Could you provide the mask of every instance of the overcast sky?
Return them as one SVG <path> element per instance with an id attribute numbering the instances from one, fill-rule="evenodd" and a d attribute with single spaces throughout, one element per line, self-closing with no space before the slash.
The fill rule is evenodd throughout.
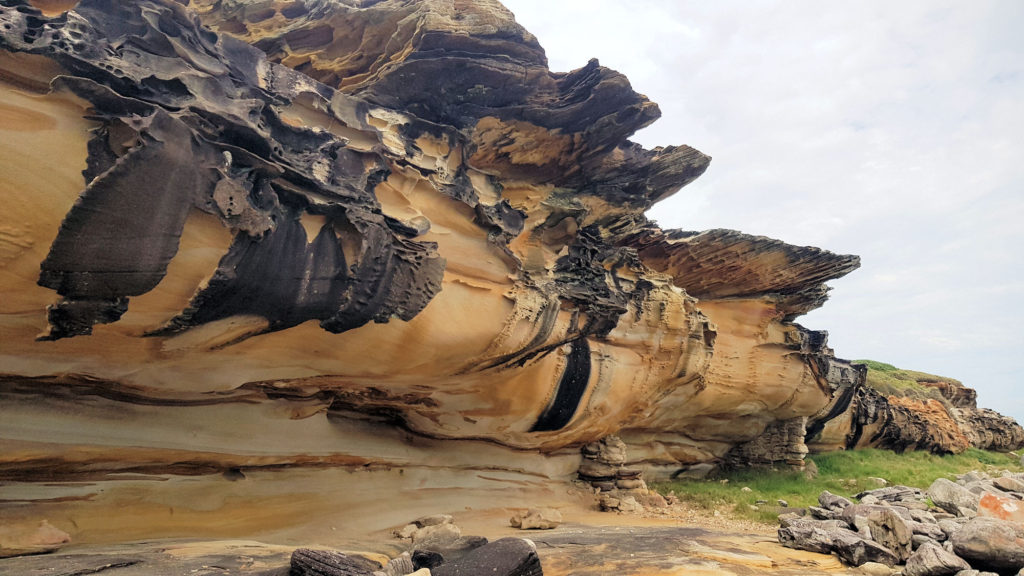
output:
<path id="1" fill-rule="evenodd" d="M 502 0 L 546 49 L 552 71 L 577 69 L 592 58 L 627 75 L 635 89 L 659 104 L 664 117 L 632 138 L 646 146 L 688 144 L 714 157 L 708 172 L 648 214 L 664 227 L 694 230 L 729 228 L 863 257 L 861 269 L 831 284 L 835 290 L 826 306 L 797 321 L 811 329 L 826 329 L 838 357 L 871 359 L 956 378 L 979 391 L 979 405 L 1024 420 L 1024 1 L 784 1 Z"/>

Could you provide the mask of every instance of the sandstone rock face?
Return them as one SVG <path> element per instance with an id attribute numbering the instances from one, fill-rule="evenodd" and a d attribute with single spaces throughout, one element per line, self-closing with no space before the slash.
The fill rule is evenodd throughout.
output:
<path id="1" fill-rule="evenodd" d="M 630 446 L 630 463 L 665 471 L 734 454 L 747 461 L 797 462 L 803 458 L 802 420 L 828 409 L 837 390 L 856 385 L 858 370 L 834 358 L 823 333 L 805 330 L 792 320 L 825 302 L 825 282 L 856 269 L 859 259 L 729 231 L 661 231 L 642 212 L 702 174 L 711 159 L 689 146 L 643 149 L 626 138 L 658 117 L 657 107 L 596 60 L 571 73 L 550 73 L 540 46 L 497 2 L 205 2 L 85 0 L 42 12 L 29 2 L 0 2 L 0 148 L 6 169 L 0 172 L 0 342 L 0 458 L 1 500 L 28 504 L 0 510 L 7 520 L 46 517 L 90 542 L 181 533 L 246 534 L 327 515 L 325 504 L 366 507 L 376 492 L 406 497 L 423 485 L 442 486 L 465 501 L 514 506 L 528 490 L 544 492 L 549 478 L 568 480 L 581 465 L 578 447 L 616 433 Z M 386 528 L 387 514 L 365 514 Z M 640 476 L 615 476 L 632 487 Z"/>
<path id="2" fill-rule="evenodd" d="M 836 389 L 833 399 L 823 411 L 809 418 L 806 445 L 813 452 L 870 447 L 890 449 L 899 452 L 906 450 L 927 450 L 938 454 L 963 452 L 968 446 L 989 450 L 1008 451 L 1024 447 L 1024 429 L 1012 419 L 994 411 L 977 407 L 975 391 L 954 380 L 944 380 L 932 375 L 902 370 L 904 377 L 915 376 L 917 389 L 905 396 L 889 394 L 861 382 L 842 383 Z M 857 364 L 862 371 L 867 367 Z M 925 392 L 929 389 L 939 392 Z"/>
<path id="3" fill-rule="evenodd" d="M 1011 418 L 989 409 L 969 407 L 953 409 L 953 414 L 961 428 L 969 439 L 970 445 L 978 448 L 990 450 L 1005 451 L 1017 450 L 1024 447 L 1024 427 Z"/>
<path id="4" fill-rule="evenodd" d="M 874 389 L 858 385 L 840 387 L 827 409 L 809 419 L 807 441 L 810 451 L 817 452 L 839 449 L 882 448 L 900 452 L 908 450 L 925 450 L 940 454 L 963 452 L 972 443 L 959 423 L 942 404 L 935 400 L 921 400 L 883 395 Z"/>

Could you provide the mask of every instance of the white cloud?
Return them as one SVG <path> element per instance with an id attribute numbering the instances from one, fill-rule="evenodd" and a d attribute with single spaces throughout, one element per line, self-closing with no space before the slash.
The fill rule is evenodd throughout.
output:
<path id="1" fill-rule="evenodd" d="M 546 47 L 553 69 L 576 69 L 592 57 L 628 75 L 635 89 L 660 104 L 664 118 L 635 137 L 646 146 L 687 143 L 713 156 L 712 166 L 703 177 L 654 209 L 651 214 L 662 226 L 689 229 L 724 227 L 862 256 L 863 268 L 835 284 L 831 302 L 801 321 L 810 327 L 829 330 L 838 355 L 875 358 L 902 366 L 956 377 L 979 390 L 980 399 L 1024 422 L 1024 404 L 1015 389 L 1024 371 L 1024 255 L 1024 33 L 1024 3 L 1015 0 L 967 2 L 921 0 L 844 2 L 782 1 L 663 2 L 508 0 L 507 4 Z"/>

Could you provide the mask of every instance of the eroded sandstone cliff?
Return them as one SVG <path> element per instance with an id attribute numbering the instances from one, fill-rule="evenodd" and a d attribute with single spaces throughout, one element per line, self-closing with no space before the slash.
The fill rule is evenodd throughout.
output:
<path id="1" fill-rule="evenodd" d="M 240 535 L 334 521 L 329 509 L 341 507 L 365 519 L 367 529 L 387 527 L 456 494 L 460 507 L 521 502 L 525 494 L 557 498 L 580 464 L 579 446 L 617 432 L 629 445 L 631 463 L 662 471 L 722 458 L 799 463 L 804 453 L 802 423 L 835 403 L 836 391 L 855 387 L 862 374 L 833 356 L 824 333 L 805 330 L 792 320 L 825 302 L 827 281 L 856 269 L 859 259 L 729 231 L 663 231 L 644 217 L 644 210 L 700 176 L 711 159 L 688 145 L 645 150 L 627 137 L 659 116 L 657 106 L 632 90 L 625 77 L 594 62 L 569 73 L 550 72 L 540 45 L 498 2 L 384 0 L 58 2 L 0 0 L 0 202 L 0 342 L 0 513 L 13 522 L 44 517 L 82 542 L 173 535 Z M 388 514 L 391 499 L 405 502 L 400 518 Z"/>
<path id="2" fill-rule="evenodd" d="M 850 382 L 839 386 L 828 408 L 811 418 L 806 429 L 807 444 L 816 452 L 873 447 L 902 452 L 906 450 L 926 450 L 937 454 L 960 453 L 970 446 L 987 450 L 1010 451 L 1024 447 L 1024 429 L 1011 418 L 977 406 L 976 391 L 953 379 L 909 370 L 900 370 L 892 365 L 866 360 L 856 366 L 863 374 L 858 384 Z"/>

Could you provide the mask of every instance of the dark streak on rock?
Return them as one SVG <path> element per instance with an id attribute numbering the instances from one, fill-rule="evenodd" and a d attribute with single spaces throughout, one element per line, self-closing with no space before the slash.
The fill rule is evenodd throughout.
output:
<path id="1" fill-rule="evenodd" d="M 570 343 L 570 348 L 565 369 L 557 386 L 553 399 L 541 414 L 530 431 L 539 432 L 559 430 L 565 427 L 572 419 L 578 410 L 583 396 L 588 388 L 591 371 L 590 347 L 586 337 L 576 339 Z"/>
<path id="2" fill-rule="evenodd" d="M 94 324 L 117 321 L 128 307 L 128 298 L 149 292 L 162 280 L 176 251 L 189 211 L 194 208 L 215 215 L 236 232 L 235 240 L 208 287 L 196 295 L 189 307 L 157 333 L 166 334 L 236 314 L 265 316 L 272 331 L 315 319 L 333 333 L 355 328 L 369 321 L 410 320 L 439 292 L 444 263 L 433 244 L 408 239 L 416 231 L 382 214 L 373 190 L 386 174 L 384 157 L 345 149 L 346 141 L 329 133 L 282 123 L 275 108 L 310 94 L 324 103 L 334 101 L 334 90 L 267 61 L 264 53 L 233 38 L 220 36 L 201 26 L 196 16 L 177 4 L 152 1 L 124 3 L 107 0 L 82 0 L 75 10 L 50 19 L 24 1 L 0 1 L 0 48 L 50 56 L 68 72 L 52 83 L 90 102 L 100 125 L 89 140 L 85 190 L 66 218 L 41 268 L 40 285 L 56 290 L 64 299 L 50 308 L 48 340 L 90 333 Z M 329 224 L 309 246 L 299 220 L 304 212 L 342 222 L 361 236 L 358 260 L 346 263 L 338 236 Z M 344 111 L 365 128 L 367 107 L 346 96 Z M 330 28 L 313 34 L 299 33 L 292 41 L 329 41 Z"/>

